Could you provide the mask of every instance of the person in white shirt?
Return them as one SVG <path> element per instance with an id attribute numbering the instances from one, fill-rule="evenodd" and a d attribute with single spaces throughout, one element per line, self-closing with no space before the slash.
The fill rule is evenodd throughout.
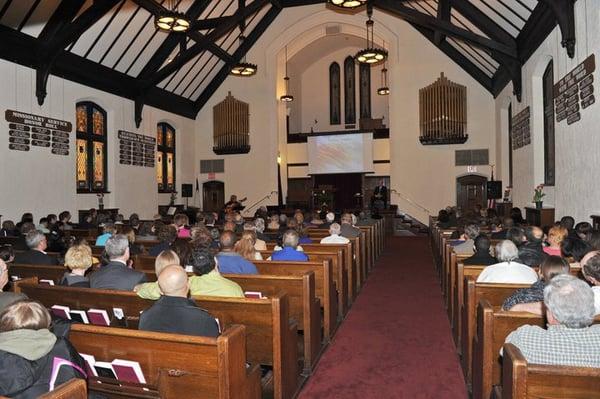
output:
<path id="1" fill-rule="evenodd" d="M 593 285 L 592 290 L 594 294 L 594 299 L 595 315 L 600 315 L 600 251 L 592 251 L 587 254 L 581 259 L 580 263 L 582 272 L 586 280 Z"/>
<path id="2" fill-rule="evenodd" d="M 488 266 L 482 271 L 476 282 L 502 283 L 523 284 L 533 284 L 538 280 L 538 276 L 534 269 L 530 267 L 517 262 L 518 258 L 518 249 L 512 241 L 504 240 L 496 245 L 496 258 L 501 262 L 496 264 Z"/>
<path id="3" fill-rule="evenodd" d="M 337 223 L 332 223 L 329 228 L 330 235 L 321 239 L 320 243 L 323 244 L 339 244 L 337 243 L 346 244 L 349 242 L 348 238 L 340 236 L 341 226 Z"/>

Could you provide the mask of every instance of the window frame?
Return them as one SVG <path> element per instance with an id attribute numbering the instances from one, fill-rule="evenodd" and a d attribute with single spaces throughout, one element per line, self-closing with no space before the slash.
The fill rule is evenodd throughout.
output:
<path id="1" fill-rule="evenodd" d="M 550 60 L 547 65 L 542 76 L 542 85 L 543 89 L 542 94 L 543 120 L 544 174 L 544 184 L 547 186 L 554 186 L 556 177 L 555 152 L 556 150 L 554 101 L 553 102 L 554 68 L 553 60 Z"/>
<path id="2" fill-rule="evenodd" d="M 161 151 L 163 155 L 161 165 L 156 162 L 156 168 L 161 167 L 162 169 L 162 182 L 163 188 L 160 188 L 157 181 L 157 187 L 158 193 L 171 193 L 176 192 L 176 143 L 177 133 L 175 128 L 170 124 L 166 122 L 159 122 L 157 125 L 156 149 L 157 153 Z M 167 161 L 169 153 L 172 154 L 173 164 L 173 186 L 170 190 L 168 187 L 168 172 Z M 173 135 L 172 147 L 167 147 L 166 142 L 166 133 L 169 129 L 172 131 Z M 162 135 L 162 140 L 159 141 L 158 134 L 160 128 Z"/>
<path id="3" fill-rule="evenodd" d="M 76 190 L 78 194 L 101 193 L 109 193 L 108 188 L 108 174 L 107 161 L 108 157 L 107 118 L 107 112 L 96 103 L 89 101 L 81 101 L 76 103 L 75 111 L 76 151 L 75 167 L 76 169 Z M 77 140 L 85 140 L 87 144 L 87 160 L 86 187 L 80 187 L 77 180 Z M 103 144 L 103 188 L 94 188 L 93 180 L 94 172 L 94 142 L 98 142 Z M 93 133 L 93 110 L 99 111 L 103 118 L 104 122 L 102 135 L 97 135 Z M 86 109 L 86 132 L 78 131 L 77 116 L 77 109 L 83 105 Z"/>

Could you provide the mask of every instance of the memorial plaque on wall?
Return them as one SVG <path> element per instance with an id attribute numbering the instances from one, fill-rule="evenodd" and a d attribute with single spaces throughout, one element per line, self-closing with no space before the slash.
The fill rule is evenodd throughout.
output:
<path id="1" fill-rule="evenodd" d="M 515 150 L 523 147 L 531 143 L 530 118 L 530 107 L 527 107 L 513 117 L 512 122 L 512 149 Z"/>
<path id="2" fill-rule="evenodd" d="M 119 160 L 120 164 L 147 167 L 155 167 L 155 153 L 156 139 L 157 138 L 131 132 L 120 130 L 118 131 L 119 145 Z"/>
<path id="3" fill-rule="evenodd" d="M 556 83 L 553 88 L 553 92 L 555 108 L 556 121 L 559 122 L 565 120 L 569 126 L 581 119 L 581 110 L 585 109 L 595 103 L 594 88 L 593 84 L 594 80 L 593 72 L 595 71 L 595 57 L 593 53 L 575 68 Z"/>
<path id="4" fill-rule="evenodd" d="M 5 118 L 9 125 L 9 149 L 21 151 L 29 151 L 31 146 L 50 148 L 52 154 L 61 155 L 69 155 L 69 137 L 72 127 L 71 122 L 21 112 L 13 110 L 5 110 Z"/>

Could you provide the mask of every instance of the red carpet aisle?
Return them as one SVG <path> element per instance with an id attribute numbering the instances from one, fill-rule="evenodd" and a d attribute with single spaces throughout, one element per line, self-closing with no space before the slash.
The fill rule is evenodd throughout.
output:
<path id="1" fill-rule="evenodd" d="M 386 248 L 329 348 L 323 356 L 315 372 L 310 378 L 300 395 L 300 399 L 323 398 L 368 399 L 413 398 L 465 399 L 467 395 L 458 359 L 451 336 L 450 326 L 443 307 L 440 289 L 434 270 L 432 255 L 426 238 L 390 237 L 387 242 Z"/>

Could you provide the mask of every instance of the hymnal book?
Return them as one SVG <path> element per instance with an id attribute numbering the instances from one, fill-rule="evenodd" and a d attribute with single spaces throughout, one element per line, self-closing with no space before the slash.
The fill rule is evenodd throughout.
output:
<path id="1" fill-rule="evenodd" d="M 134 361 L 130 361 L 121 359 L 115 359 L 112 363 L 112 367 L 116 375 L 118 380 L 123 381 L 144 384 L 146 383 L 146 381 L 142 371 L 139 363 Z"/>
<path id="2" fill-rule="evenodd" d="M 108 378 L 113 379 L 117 379 L 116 374 L 113 368 L 111 363 L 107 362 L 99 362 L 97 360 L 93 366 L 97 374 L 96 375 L 100 377 Z"/>
<path id="3" fill-rule="evenodd" d="M 80 353 L 80 356 L 84 359 L 86 367 L 86 371 L 89 377 L 93 375 L 93 376 L 97 376 L 97 373 L 94 367 L 95 362 L 95 356 L 91 355 Z"/>
<path id="4" fill-rule="evenodd" d="M 87 312 L 87 316 L 91 324 L 105 326 L 110 326 L 110 320 L 107 311 L 100 309 L 89 309 Z"/>
<path id="5" fill-rule="evenodd" d="M 54 286 L 55 284 L 53 280 L 47 279 L 41 279 L 37 282 L 41 285 L 47 285 Z"/>
<path id="6" fill-rule="evenodd" d="M 69 319 L 71 318 L 69 314 L 70 310 L 70 308 L 66 306 L 58 305 L 53 305 L 51 308 L 52 313 L 56 316 L 65 319 Z"/>
<path id="7" fill-rule="evenodd" d="M 87 316 L 86 312 L 82 310 L 70 310 L 69 313 L 70 318 L 72 321 L 76 321 L 81 323 L 88 324 L 90 323 Z"/>
<path id="8" fill-rule="evenodd" d="M 263 299 L 264 298 L 261 292 L 249 291 L 245 291 L 244 294 L 246 298 L 261 299 Z"/>

